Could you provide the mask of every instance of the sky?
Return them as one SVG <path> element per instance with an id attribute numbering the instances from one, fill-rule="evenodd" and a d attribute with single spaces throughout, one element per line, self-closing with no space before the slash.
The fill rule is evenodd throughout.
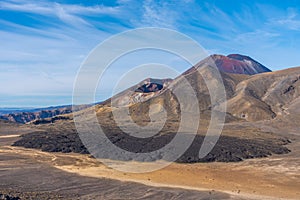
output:
<path id="1" fill-rule="evenodd" d="M 259 0 L 255 1 L 225 0 L 196 1 L 190 0 L 169 1 L 147 0 L 143 1 L 123 0 L 114 1 L 108 0 L 38 0 L 0 0 L 0 107 L 38 107 L 54 105 L 72 104 L 73 83 L 80 66 L 91 50 L 101 42 L 114 35 L 134 28 L 153 27 L 166 28 L 178 31 L 192 38 L 200 44 L 211 54 L 225 54 L 238 53 L 248 55 L 272 70 L 277 70 L 289 67 L 300 66 L 300 2 L 296 0 Z M 98 100 L 103 100 L 109 97 L 111 85 L 108 84 L 98 95 Z M 109 76 L 117 76 L 125 68 L 119 64 Z M 183 64 L 179 66 L 177 62 L 177 70 L 183 72 L 188 66 Z M 157 55 L 156 62 L 162 57 Z M 146 60 L 148 55 L 144 54 Z"/>

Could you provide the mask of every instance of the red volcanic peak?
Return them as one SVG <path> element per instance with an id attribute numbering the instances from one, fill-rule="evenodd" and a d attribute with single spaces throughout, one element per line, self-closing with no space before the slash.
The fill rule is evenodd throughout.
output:
<path id="1" fill-rule="evenodd" d="M 228 73 L 243 74 L 250 75 L 259 74 L 257 73 L 271 72 L 271 70 L 266 67 L 248 56 L 241 55 L 237 54 L 231 54 L 227 56 L 214 54 L 206 58 L 182 74 L 188 74 L 192 72 L 198 68 L 202 67 L 206 65 L 216 66 L 219 70 Z"/>
<path id="2" fill-rule="evenodd" d="M 266 72 L 270 72 L 271 70 L 267 68 L 258 62 L 247 56 L 236 54 L 231 54 L 227 56 L 219 55 L 214 55 L 210 56 L 210 57 L 218 68 L 222 71 L 229 73 L 244 74 L 252 75 L 255 74 Z"/>
<path id="3" fill-rule="evenodd" d="M 233 73 L 237 73 L 241 74 L 245 73 L 246 65 L 246 64 L 240 61 L 231 59 L 227 57 L 224 56 L 224 57 L 215 60 L 215 63 L 218 68 L 225 72 Z"/>

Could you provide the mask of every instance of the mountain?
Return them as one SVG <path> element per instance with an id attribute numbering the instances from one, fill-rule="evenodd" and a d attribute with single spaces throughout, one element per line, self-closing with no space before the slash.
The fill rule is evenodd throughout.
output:
<path id="1" fill-rule="evenodd" d="M 17 108 L 11 107 L 0 107 L 0 115 L 16 113 L 27 112 L 37 112 L 45 110 L 53 110 L 62 108 L 66 107 L 70 107 L 72 105 L 64 105 L 60 106 L 54 106 L 38 108 L 30 107 L 15 107 Z"/>
<path id="2" fill-rule="evenodd" d="M 228 73 L 241 74 L 252 75 L 267 72 L 271 72 L 271 70 L 266 67 L 248 56 L 237 54 L 231 54 L 227 56 L 214 54 L 206 58 L 198 63 L 197 66 L 201 66 L 206 64 L 210 64 L 216 66 L 220 71 Z M 190 70 L 187 71 L 190 72 Z"/>
<path id="3" fill-rule="evenodd" d="M 208 68 L 208 66 L 216 64 L 220 70 L 226 93 L 226 101 L 222 101 L 227 104 L 227 119 L 232 119 L 236 118 L 248 121 L 256 121 L 272 119 L 282 115 L 287 114 L 289 106 L 299 100 L 300 90 L 300 68 L 294 68 L 273 72 L 249 57 L 236 54 L 232 54 L 227 56 L 217 55 L 213 55 L 205 59 L 173 80 L 164 81 L 165 84 L 151 92 L 138 89 L 145 88 L 149 85 L 156 84 L 160 80 L 151 79 L 147 79 L 123 92 L 113 97 L 99 107 L 108 106 L 111 101 L 113 106 L 132 106 L 133 110 L 132 114 L 140 117 L 149 110 L 149 104 L 155 102 L 168 109 L 172 114 L 179 113 L 178 108 L 179 104 L 170 90 L 176 88 L 180 90 L 184 90 L 182 83 L 184 79 L 190 83 L 196 93 L 201 113 L 208 112 L 213 107 L 218 105 L 211 105 L 209 92 L 204 79 L 198 70 L 201 70 L 203 74 L 213 77 L 212 72 Z"/>
<path id="4" fill-rule="evenodd" d="M 21 108 L 5 107 L 0 107 L 0 115 L 15 113 L 20 112 L 26 112 L 34 110 L 34 108 Z"/>
<path id="5" fill-rule="evenodd" d="M 108 139 L 115 145 L 132 152 L 149 152 L 159 149 L 170 142 L 178 131 L 182 120 L 181 115 L 185 116 L 185 127 L 189 128 L 199 122 L 199 126 L 196 137 L 189 149 L 176 161 L 181 162 L 206 162 L 219 161 L 223 162 L 238 161 L 250 158 L 266 157 L 272 154 L 281 154 L 288 153 L 289 149 L 284 146 L 290 142 L 286 137 L 271 134 L 269 130 L 265 132 L 254 126 L 251 122 L 260 123 L 267 120 L 271 122 L 278 119 L 292 117 L 291 110 L 293 110 L 293 116 L 299 115 L 299 109 L 294 109 L 299 105 L 300 87 L 300 67 L 273 72 L 263 68 L 255 68 L 257 74 L 240 74 L 235 71 L 228 72 L 211 70 L 211 66 L 215 64 L 216 58 L 223 58 L 231 60 L 251 60 L 249 57 L 237 55 L 228 56 L 212 56 L 200 62 L 179 76 L 174 79 L 147 79 L 101 103 L 89 108 L 70 114 L 63 115 L 45 120 L 36 120 L 32 124 L 43 131 L 26 135 L 14 145 L 41 149 L 45 151 L 89 153 L 77 135 L 78 127 L 74 125 L 73 116 L 84 116 L 84 121 L 91 121 L 95 116 L 93 111 L 96 111 L 96 116 Z M 212 151 L 204 158 L 199 158 L 198 153 L 208 128 L 213 108 L 217 110 L 226 103 L 227 111 L 225 115 L 225 123 L 220 139 Z M 159 132 L 154 137 L 138 138 L 132 137 L 123 131 L 122 127 L 133 133 L 147 134 L 147 131 L 142 131 L 129 121 L 132 120 L 142 127 L 147 126 L 149 122 L 153 123 L 153 128 L 161 127 L 161 120 L 166 115 L 166 120 Z M 219 98 L 213 105 L 206 81 L 213 85 L 217 74 L 221 76 L 226 94 L 226 98 Z M 104 158 L 128 160 L 136 159 L 126 155 L 110 154 L 109 148 L 95 154 L 104 156 Z M 250 69 L 254 69 L 254 64 L 260 66 L 254 61 L 249 65 L 241 65 L 243 72 L 250 73 Z M 159 153 L 151 158 L 137 158 L 142 161 L 162 159 L 164 155 Z M 196 121 L 196 117 L 195 100 L 198 104 L 201 116 L 200 121 Z M 126 116 L 116 121 L 116 115 L 115 111 L 121 113 L 125 110 Z M 180 105 L 179 100 L 173 91 L 178 91 L 182 94 L 181 99 L 186 104 Z M 190 131 L 177 133 L 182 137 L 189 137 Z M 196 99 L 192 99 L 192 95 L 188 89 L 189 84 L 193 89 Z M 213 88 L 213 92 L 217 92 L 219 88 Z M 228 65 L 219 65 L 218 69 Z M 94 125 L 84 125 L 84 127 Z"/>
<path id="6" fill-rule="evenodd" d="M 266 72 L 270 72 L 272 71 L 253 59 L 247 56 L 236 54 L 231 54 L 227 56 L 221 55 L 212 55 L 201 61 L 196 65 L 181 75 L 186 77 L 190 81 L 193 88 L 196 92 L 199 99 L 200 108 L 202 111 L 210 107 L 210 96 L 205 85 L 205 81 L 197 75 L 200 75 L 194 71 L 207 65 L 217 66 L 221 72 L 226 89 L 227 96 L 230 98 L 235 94 L 235 88 L 240 80 L 250 78 L 245 75 L 253 75 Z M 149 78 L 126 90 L 101 104 L 105 105 L 110 104 L 112 99 L 115 106 L 131 105 L 146 101 L 160 95 L 160 101 L 165 101 L 165 106 L 172 105 L 171 101 L 166 100 L 172 97 L 170 91 L 166 92 L 163 92 L 171 83 L 172 87 L 177 87 L 177 82 L 180 82 L 180 76 L 175 79 L 177 80 L 167 79 L 162 80 Z M 67 114 L 72 112 L 72 106 L 68 105 L 69 106 L 63 106 L 24 110 L 12 110 L 10 111 L 4 110 L 5 114 L 0 115 L 0 119 L 2 119 L 20 123 L 26 123 L 32 121 L 40 122 L 40 119 L 50 118 L 59 115 Z M 246 110 L 245 106 L 239 109 L 235 109 L 233 104 L 228 106 L 232 110 L 231 114 L 235 116 L 247 119 L 258 119 L 258 117 L 248 116 L 248 114 L 244 112 Z M 264 117 L 270 118 L 275 116 L 272 110 L 268 109 L 269 106 L 260 101 L 261 105 L 253 105 L 260 109 L 260 111 L 264 111 Z M 83 109 L 89 106 L 82 106 L 78 109 Z M 239 99 L 236 98 L 229 102 L 233 102 Z"/>
<path id="7" fill-rule="evenodd" d="M 237 118 L 249 121 L 255 121 L 274 118 L 282 112 L 282 108 L 277 108 L 280 103 L 278 97 L 276 102 L 270 95 L 269 99 L 267 96 L 279 91 L 280 83 L 284 91 L 288 87 L 293 87 L 290 83 L 295 79 L 294 75 L 289 77 L 290 81 L 287 81 L 285 75 L 279 76 L 280 72 L 273 72 L 250 57 L 236 54 L 231 54 L 227 56 L 219 55 L 213 55 L 203 60 L 173 80 L 169 79 L 163 80 L 151 79 L 147 79 L 107 100 L 102 106 L 109 106 L 111 102 L 113 106 L 132 106 L 133 110 L 131 115 L 140 117 L 149 110 L 149 105 L 154 102 L 158 103 L 162 108 L 164 107 L 169 109 L 173 116 L 179 113 L 179 105 L 171 90 L 175 88 L 184 92 L 183 80 L 187 80 L 190 84 L 195 92 L 198 100 L 199 108 L 202 113 L 209 112 L 212 107 L 216 106 L 211 104 L 209 91 L 202 76 L 203 74 L 212 77 L 217 77 L 209 68 L 209 66 L 217 66 L 220 71 L 220 74 L 225 87 L 228 111 L 227 116 L 228 121 Z M 155 85 L 155 90 L 149 92 L 148 87 L 153 87 Z M 288 99 L 293 97 L 285 97 L 288 92 L 281 98 Z M 277 87 L 276 91 L 272 92 L 273 86 Z M 188 95 L 184 98 L 190 98 Z M 201 70 L 202 75 L 198 72 Z"/>
<path id="8" fill-rule="evenodd" d="M 69 114 L 67 113 L 72 113 L 72 105 L 66 105 L 62 106 L 56 106 L 44 108 L 21 108 L 19 109 L 15 108 L 9 109 L 7 108 L 3 109 L 2 113 L 6 113 L 1 115 L 0 114 L 0 119 L 24 124 L 31 121 L 54 117 L 58 115 Z M 76 108 L 77 110 L 84 109 L 91 106 L 92 105 L 80 105 L 75 107 L 78 107 Z"/>
<path id="9" fill-rule="evenodd" d="M 271 70 L 267 68 L 258 62 L 251 58 L 247 56 L 236 54 L 231 54 L 227 56 L 217 55 L 213 55 L 212 58 L 216 64 L 216 65 L 221 71 L 229 73 L 243 74 L 252 75 L 260 73 L 269 72 L 271 72 Z"/>

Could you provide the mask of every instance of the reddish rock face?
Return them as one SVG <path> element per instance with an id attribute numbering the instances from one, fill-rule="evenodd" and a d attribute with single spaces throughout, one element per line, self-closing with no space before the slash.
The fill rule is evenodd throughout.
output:
<path id="1" fill-rule="evenodd" d="M 227 56 L 219 55 L 214 55 L 210 56 L 210 57 L 219 69 L 224 72 L 230 73 L 243 74 L 252 75 L 265 72 L 271 72 L 271 70 L 267 68 L 258 62 L 247 56 L 236 54 L 231 54 Z"/>
<path id="2" fill-rule="evenodd" d="M 216 54 L 208 57 L 201 61 L 193 67 L 188 70 L 182 74 L 187 74 L 207 64 L 212 66 L 216 66 L 220 71 L 228 73 L 242 74 L 251 75 L 267 72 L 271 72 L 271 70 L 266 67 L 253 59 L 247 56 L 236 54 L 231 54 L 227 56 L 221 55 L 216 55 Z"/>

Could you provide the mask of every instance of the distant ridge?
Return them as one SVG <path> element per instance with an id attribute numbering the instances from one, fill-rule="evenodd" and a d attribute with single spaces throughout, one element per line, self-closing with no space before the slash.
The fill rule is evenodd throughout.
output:
<path id="1" fill-rule="evenodd" d="M 26 124 L 25 123 L 37 120 L 48 118 L 51 118 L 60 115 L 72 113 L 73 109 L 72 105 L 63 105 L 61 106 L 54 106 L 43 108 L 4 108 L 3 111 L 0 108 L 0 119 L 19 123 Z M 75 106 L 76 110 L 79 110 L 87 108 L 93 105 L 77 105 L 79 106 Z"/>
<path id="2" fill-rule="evenodd" d="M 129 106 L 134 106 L 132 114 L 139 118 L 145 115 L 149 108 L 150 102 L 154 102 L 167 109 L 171 116 L 177 116 L 180 112 L 178 109 L 178 103 L 169 88 L 181 88 L 180 80 L 184 78 L 188 80 L 196 92 L 201 112 L 209 112 L 212 106 L 210 100 L 210 95 L 202 76 L 196 70 L 202 67 L 206 74 L 212 73 L 208 70 L 206 70 L 206 66 L 211 65 L 217 66 L 221 73 L 227 96 L 228 119 L 237 118 L 241 118 L 250 121 L 256 121 L 275 118 L 278 115 L 282 115 L 285 111 L 286 104 L 296 99 L 298 92 L 296 88 L 298 77 L 296 74 L 292 73 L 286 77 L 286 71 L 280 72 L 264 73 L 272 71 L 248 56 L 237 54 L 231 54 L 227 56 L 214 54 L 201 61 L 173 80 L 168 78 L 162 80 L 149 78 L 123 91 L 111 98 L 97 105 L 111 107 L 111 100 L 116 107 Z M 62 106 L 39 110 L 35 112 L 28 112 L 16 113 L 0 116 L 0 118 L 21 123 L 25 123 L 36 120 L 54 117 L 58 115 L 68 114 L 72 112 L 71 106 Z M 90 106 L 83 107 L 79 109 L 83 109 Z M 156 111 L 160 112 L 161 108 Z M 184 97 L 189 99 L 189 96 Z"/>

